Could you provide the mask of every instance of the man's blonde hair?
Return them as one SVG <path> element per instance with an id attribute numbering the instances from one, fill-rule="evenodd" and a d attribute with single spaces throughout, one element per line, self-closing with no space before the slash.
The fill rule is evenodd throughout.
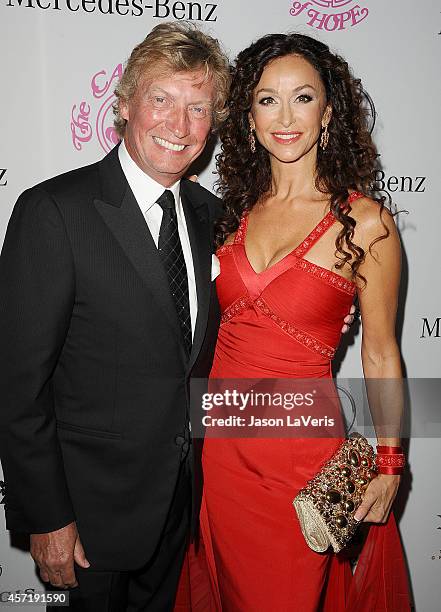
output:
<path id="1" fill-rule="evenodd" d="M 228 59 L 222 50 L 218 40 L 205 34 L 194 25 L 188 22 L 169 22 L 155 26 L 143 41 L 134 48 L 128 60 L 123 74 L 115 90 L 116 100 L 113 107 L 115 116 L 114 122 L 115 128 L 119 136 L 124 137 L 126 121 L 121 115 L 120 110 L 121 103 L 127 103 L 134 95 L 140 81 L 148 71 L 155 67 L 160 68 L 166 74 L 181 72 L 189 72 L 204 71 L 207 79 L 212 78 L 214 94 L 213 115 L 213 127 L 217 127 L 224 119 L 227 113 L 225 106 L 230 84 L 230 69 Z"/>

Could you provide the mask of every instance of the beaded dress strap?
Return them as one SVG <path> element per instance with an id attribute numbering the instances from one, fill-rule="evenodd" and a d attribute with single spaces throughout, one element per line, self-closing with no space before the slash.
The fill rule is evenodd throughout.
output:
<path id="1" fill-rule="evenodd" d="M 325 232 L 333 225 L 336 219 L 332 211 L 329 211 L 325 216 L 308 235 L 302 242 L 302 243 L 292 251 L 294 255 L 301 258 L 306 254 Z M 353 192 L 342 205 L 342 209 L 349 205 L 354 201 L 365 196 L 360 192 Z"/>
<path id="2" fill-rule="evenodd" d="M 351 193 L 346 201 L 347 204 L 351 204 L 352 202 L 366 196 L 362 193 L 357 191 L 355 191 Z"/>
<path id="3" fill-rule="evenodd" d="M 245 211 L 242 215 L 239 226 L 236 232 L 233 244 L 244 244 L 244 238 L 245 238 L 248 221 L 248 215 L 249 211 Z"/>
<path id="4" fill-rule="evenodd" d="M 314 229 L 310 233 L 300 245 L 293 250 L 293 252 L 296 256 L 301 257 L 305 254 L 320 237 L 333 223 L 336 220 L 331 210 Z M 242 215 L 239 226 L 236 232 L 233 244 L 244 244 L 244 241 L 247 229 L 249 211 L 245 211 Z M 349 204 L 358 199 L 364 197 L 364 194 L 360 192 L 354 191 L 349 196 L 345 203 L 345 204 Z"/>

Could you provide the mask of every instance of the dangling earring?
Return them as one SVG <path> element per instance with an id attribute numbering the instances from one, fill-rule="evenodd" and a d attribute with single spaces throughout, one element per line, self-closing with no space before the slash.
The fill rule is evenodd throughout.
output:
<path id="1" fill-rule="evenodd" d="M 329 139 L 328 124 L 326 124 L 322 132 L 320 142 L 320 147 L 324 150 L 327 148 Z"/>
<path id="2" fill-rule="evenodd" d="M 249 121 L 249 128 L 248 140 L 251 152 L 254 154 L 256 151 L 256 143 L 254 134 L 255 126 L 254 120 L 251 115 Z"/>
<path id="3" fill-rule="evenodd" d="M 249 130 L 248 140 L 251 152 L 254 154 L 256 151 L 256 144 L 254 135 L 253 130 L 250 125 L 250 132 Z"/>

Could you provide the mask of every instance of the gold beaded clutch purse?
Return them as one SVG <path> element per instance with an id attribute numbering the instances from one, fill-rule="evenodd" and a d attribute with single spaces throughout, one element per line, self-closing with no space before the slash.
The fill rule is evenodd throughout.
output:
<path id="1" fill-rule="evenodd" d="M 331 544 L 335 554 L 343 549 L 350 541 L 360 523 L 353 518 L 353 514 L 360 504 L 366 488 L 371 480 L 377 476 L 374 450 L 365 437 L 358 433 L 354 432 L 345 440 L 337 451 L 314 478 L 308 481 L 305 487 L 300 490 L 293 502 L 305 540 L 311 549 L 317 552 L 325 552 Z"/>

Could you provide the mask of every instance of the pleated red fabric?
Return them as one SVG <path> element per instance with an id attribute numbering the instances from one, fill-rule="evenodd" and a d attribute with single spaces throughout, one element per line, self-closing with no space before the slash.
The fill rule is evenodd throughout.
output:
<path id="1" fill-rule="evenodd" d="M 177 612 L 267 612 L 271 611 L 332 612 L 405 612 L 411 609 L 408 582 L 402 547 L 393 512 L 385 525 L 371 525 L 353 575 L 346 556 L 312 551 L 305 542 L 292 502 L 296 494 L 335 452 L 344 438 L 343 427 L 341 437 L 317 438 L 206 438 L 203 451 L 204 491 L 201 513 L 201 541 L 197 550 L 192 544 L 187 555 L 176 602 Z M 259 274 L 254 271 L 245 252 L 247 216 L 243 217 L 233 244 L 220 247 L 221 273 L 216 282 L 222 313 L 221 326 L 211 375 L 211 379 L 315 378 L 332 384 L 331 362 L 339 343 L 342 324 L 353 300 L 356 285 L 337 274 L 312 263 L 305 258 L 309 250 L 336 220 L 330 211 L 298 247 L 276 264 Z M 363 195 L 355 192 L 350 197 L 351 201 Z"/>

